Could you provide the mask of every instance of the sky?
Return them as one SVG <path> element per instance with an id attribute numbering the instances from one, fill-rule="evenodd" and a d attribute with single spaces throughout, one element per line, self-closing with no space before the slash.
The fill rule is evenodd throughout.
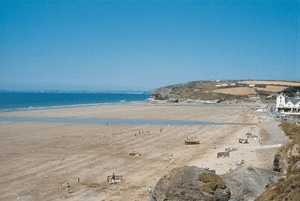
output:
<path id="1" fill-rule="evenodd" d="M 47 89 L 54 90 L 146 90 L 173 84 L 183 83 L 191 81 L 217 79 L 279 79 L 300 80 L 300 40 L 299 35 L 300 15 L 300 0 L 196 0 L 125 0 L 58 0 L 29 0 L 0 0 L 0 89 L 17 90 Z"/>

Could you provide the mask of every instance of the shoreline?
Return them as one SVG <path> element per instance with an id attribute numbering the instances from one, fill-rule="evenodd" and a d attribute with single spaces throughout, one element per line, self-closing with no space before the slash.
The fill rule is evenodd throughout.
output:
<path id="1" fill-rule="evenodd" d="M 223 101 L 218 103 L 214 102 L 215 103 L 207 103 L 211 101 L 203 100 L 196 100 L 186 99 L 182 100 L 178 103 L 174 103 L 167 100 L 150 100 L 151 97 L 144 100 L 133 100 L 129 101 L 125 100 L 120 100 L 116 102 L 91 103 L 76 104 L 66 105 L 43 106 L 36 106 L 32 107 L 32 106 L 20 108 L 18 108 L 0 109 L 0 113 L 8 113 L 29 111 L 44 110 L 48 110 L 67 109 L 78 108 L 93 107 L 111 105 L 122 105 L 141 104 L 147 104 L 155 106 L 204 106 L 202 105 L 211 106 L 209 105 L 219 106 L 230 105 L 226 102 L 234 102 L 232 101 Z M 240 104 L 245 106 L 253 103 L 250 103 L 252 102 L 245 103 L 247 102 Z"/>
<path id="2" fill-rule="evenodd" d="M 0 112 L 28 111 L 31 110 L 42 110 L 47 109 L 85 107 L 104 105 L 119 104 L 135 102 L 144 101 L 148 100 L 151 96 L 150 94 L 142 93 L 47 93 L 13 92 L 0 92 L 0 97 L 3 99 L 0 103 Z"/>
<path id="3" fill-rule="evenodd" d="M 49 110 L 62 109 L 75 108 L 94 107 L 106 105 L 117 105 L 137 103 L 145 102 L 148 100 L 136 101 L 131 101 L 121 100 L 118 102 L 111 102 L 99 103 L 81 104 L 66 105 L 56 106 L 49 106 L 41 107 L 43 106 L 31 107 L 31 106 L 23 108 L 18 108 L 2 109 L 1 108 L 0 113 L 4 113 L 21 112 L 27 111 L 44 110 Z"/>

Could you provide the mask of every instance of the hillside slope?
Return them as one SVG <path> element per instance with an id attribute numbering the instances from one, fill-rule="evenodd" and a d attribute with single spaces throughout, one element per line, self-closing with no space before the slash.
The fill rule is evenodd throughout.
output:
<path id="1" fill-rule="evenodd" d="M 255 201 L 262 201 L 271 200 L 280 201 L 285 200 L 300 201 L 300 126 L 295 124 L 287 123 L 283 123 L 281 126 L 290 139 L 285 145 L 280 148 L 277 154 L 274 159 L 274 170 L 279 172 L 286 177 L 286 179 L 272 185 L 267 188 Z"/>
<path id="2" fill-rule="evenodd" d="M 254 87 L 247 84 L 243 81 L 229 80 L 223 81 L 194 81 L 182 84 L 178 84 L 154 89 L 151 93 L 155 98 L 156 100 L 179 99 L 191 99 L 195 100 L 199 99 L 204 100 L 215 100 L 219 99 L 228 100 L 242 100 L 249 101 L 249 95 L 260 95 L 263 99 L 267 96 L 275 92 L 280 92 L 286 88 L 284 86 L 277 87 L 266 85 L 257 85 Z"/>

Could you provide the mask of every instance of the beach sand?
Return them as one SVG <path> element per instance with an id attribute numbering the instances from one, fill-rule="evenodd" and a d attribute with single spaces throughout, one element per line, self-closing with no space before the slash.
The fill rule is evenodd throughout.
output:
<path id="1" fill-rule="evenodd" d="M 273 158 L 277 148 L 267 147 L 282 143 L 287 139 L 278 127 L 278 123 L 271 119 L 264 113 L 252 114 L 250 104 L 220 105 L 158 105 L 146 103 L 137 103 L 135 104 L 109 105 L 84 107 L 1 113 L 0 116 L 21 117 L 82 118 L 164 120 L 199 121 L 222 123 L 239 123 L 238 125 L 226 124 L 220 126 L 210 125 L 125 125 L 82 123 L 16 122 L 0 121 L 0 134 L 1 138 L 0 147 L 0 200 L 141 200 L 147 200 L 149 196 L 148 191 L 149 186 L 154 187 L 160 178 L 174 168 L 188 165 L 192 165 L 214 169 L 220 174 L 226 173 L 236 163 L 245 160 L 246 164 L 264 168 L 271 168 Z M 261 135 L 264 146 L 252 139 L 248 145 L 239 144 L 237 138 L 244 137 L 244 133 L 251 130 Z M 222 151 L 229 146 L 238 146 L 238 151 L 232 152 L 229 158 L 217 158 L 217 152 Z M 123 176 L 123 181 L 115 185 L 107 184 L 106 177 L 113 173 Z M 200 141 L 200 145 L 185 145 L 184 141 L 188 132 L 190 136 L 196 136 Z M 141 150 L 142 156 L 136 157 L 127 155 L 133 149 Z M 170 160 L 168 156 L 171 152 L 174 157 L 174 164 L 170 164 Z M 217 149 L 212 148 L 213 141 L 219 145 Z M 70 182 L 70 190 L 68 193 L 66 184 Z"/>

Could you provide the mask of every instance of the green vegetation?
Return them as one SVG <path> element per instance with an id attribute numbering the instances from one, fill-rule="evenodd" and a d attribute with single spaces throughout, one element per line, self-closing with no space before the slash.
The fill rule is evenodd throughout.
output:
<path id="1" fill-rule="evenodd" d="M 200 187 L 202 191 L 207 192 L 212 192 L 216 190 L 214 189 L 220 188 L 225 189 L 226 187 L 225 183 L 224 183 L 223 179 L 216 175 L 211 173 L 203 173 L 199 175 L 199 180 L 205 183 L 203 184 L 201 184 Z"/>
<path id="2" fill-rule="evenodd" d="M 288 167 L 286 177 L 286 179 L 268 187 L 255 201 L 262 201 L 271 200 L 280 201 L 285 200 L 300 201 L 300 169 L 295 165 L 300 163 L 300 149 L 299 151 L 300 143 L 300 126 L 295 124 L 287 123 L 281 123 L 281 127 L 285 133 L 290 137 L 290 141 L 280 148 L 278 152 L 277 157 L 281 157 L 282 160 L 287 158 L 288 162 Z"/>
<path id="3" fill-rule="evenodd" d="M 273 185 L 267 188 L 256 200 L 257 201 L 265 201 L 269 200 L 280 201 L 284 200 L 284 198 L 290 198 L 290 200 L 297 201 L 299 201 L 300 199 L 300 173 L 299 175 L 295 175 L 292 177 L 291 177 L 285 181 L 280 182 Z"/>
<path id="4" fill-rule="evenodd" d="M 300 135 L 300 126 L 298 125 L 297 125 L 290 123 L 283 123 L 282 122 L 281 127 L 283 130 L 290 138 L 291 139 L 297 143 L 297 141 L 299 145 Z"/>

